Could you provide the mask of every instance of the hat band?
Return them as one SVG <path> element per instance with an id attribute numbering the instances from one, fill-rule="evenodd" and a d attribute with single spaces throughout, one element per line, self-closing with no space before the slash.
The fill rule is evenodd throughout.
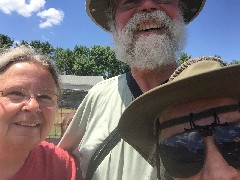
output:
<path id="1" fill-rule="evenodd" d="M 191 114 L 192 117 L 188 116 L 184 116 L 182 117 L 176 118 L 160 123 L 160 130 L 168 128 L 174 126 L 179 125 L 181 124 L 190 122 L 190 117 L 193 122 L 195 122 L 201 120 L 203 118 L 209 117 L 209 116 L 213 115 L 214 111 L 216 114 L 220 114 L 228 112 L 239 111 L 240 109 L 240 104 L 236 104 L 232 105 L 229 105 L 212 108 L 195 114 Z"/>

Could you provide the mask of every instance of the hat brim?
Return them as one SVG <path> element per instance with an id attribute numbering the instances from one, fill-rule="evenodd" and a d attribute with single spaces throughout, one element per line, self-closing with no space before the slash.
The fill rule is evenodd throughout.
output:
<path id="1" fill-rule="evenodd" d="M 110 30 L 108 26 L 109 17 L 107 16 L 106 11 L 109 7 L 109 0 L 86 0 L 86 10 L 88 14 L 88 15 L 92 20 L 92 21 L 103 29 L 107 31 L 111 31 Z M 186 0 L 180 0 L 180 3 L 184 20 L 186 24 L 187 24 L 193 20 L 201 11 L 204 5 L 206 0 L 190 0 L 192 1 Z"/>
<path id="2" fill-rule="evenodd" d="M 149 91 L 138 98 L 133 102 L 129 106 L 124 112 L 121 117 L 118 126 L 119 132 L 122 138 L 132 146 L 153 166 L 155 162 L 148 158 L 152 155 L 152 149 L 155 143 L 154 140 L 154 130 L 153 132 L 155 118 L 165 109 L 170 106 L 178 103 L 191 100 L 195 100 L 204 98 L 208 98 L 229 97 L 240 98 L 240 65 L 233 65 L 218 69 L 213 71 L 200 74 L 184 79 L 175 82 L 171 82 L 167 83 Z"/>

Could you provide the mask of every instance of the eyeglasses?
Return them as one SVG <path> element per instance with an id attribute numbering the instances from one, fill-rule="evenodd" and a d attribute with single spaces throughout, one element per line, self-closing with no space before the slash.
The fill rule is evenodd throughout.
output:
<path id="1" fill-rule="evenodd" d="M 128 10 L 134 8 L 138 6 L 142 3 L 143 0 L 124 0 L 122 1 L 120 0 L 120 2 L 118 6 L 121 10 Z M 178 1 L 176 0 L 153 0 L 155 3 L 160 4 L 173 4 L 171 3 Z"/>
<path id="2" fill-rule="evenodd" d="M 7 88 L 2 91 L 0 91 L 0 96 L 2 97 L 9 102 L 13 103 L 14 104 L 20 104 L 25 103 L 27 104 L 30 100 L 31 98 L 35 98 L 39 104 L 40 107 L 51 107 L 56 106 L 58 101 L 58 97 L 55 93 L 48 89 L 43 90 L 43 91 L 36 94 L 32 94 L 30 93 L 25 89 L 14 87 L 12 88 Z"/>
<path id="3" fill-rule="evenodd" d="M 240 169 L 240 122 L 228 123 L 220 123 L 220 122 L 215 112 L 214 114 L 215 120 L 212 124 L 203 126 L 194 125 L 196 124 L 192 121 L 190 121 L 191 129 L 185 129 L 184 132 L 170 137 L 166 139 L 162 139 L 157 146 L 157 156 L 161 158 L 162 163 L 168 173 L 172 176 L 176 178 L 185 178 L 190 177 L 200 172 L 203 166 L 205 157 L 204 151 L 205 147 L 203 140 L 203 137 L 214 136 L 216 146 L 223 157 L 229 165 L 237 169 Z M 236 105 L 238 109 L 239 110 L 240 105 Z"/>

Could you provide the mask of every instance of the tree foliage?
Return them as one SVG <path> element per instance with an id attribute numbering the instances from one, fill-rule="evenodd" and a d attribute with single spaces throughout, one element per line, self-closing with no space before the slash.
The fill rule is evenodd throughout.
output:
<path id="1" fill-rule="evenodd" d="M 182 54 L 178 60 L 178 62 L 177 60 L 178 64 L 182 64 L 192 58 L 191 57 L 191 56 L 186 53 L 182 53 Z"/>
<path id="2" fill-rule="evenodd" d="M 101 70 L 100 71 L 99 73 L 105 78 L 107 78 L 115 76 L 121 74 L 125 72 L 130 71 L 130 69 L 126 64 L 121 62 L 117 60 L 114 52 L 110 47 L 106 46 L 93 46 L 90 50 L 90 57 L 89 55 L 90 60 L 95 62 L 95 64 L 97 71 Z"/>
<path id="3" fill-rule="evenodd" d="M 57 67 L 61 74 L 71 74 L 75 75 L 72 73 L 73 61 L 73 52 L 69 49 L 63 50 L 65 49 L 60 48 L 56 48 L 54 52 L 54 56 L 53 54 L 52 58 L 55 62 Z"/>
<path id="4" fill-rule="evenodd" d="M 60 47 L 55 48 L 48 42 L 42 42 L 38 40 L 34 40 L 29 42 L 23 40 L 18 44 L 13 44 L 15 41 L 6 35 L 0 34 L 0 50 L 3 49 L 21 45 L 29 45 L 33 47 L 42 53 L 49 56 L 54 62 L 58 69 L 61 74 L 71 75 L 88 76 L 103 76 L 104 78 L 108 78 L 130 71 L 130 67 L 125 64 L 117 60 L 114 51 L 108 46 L 100 46 L 96 45 L 89 48 L 85 46 L 80 45 L 76 45 L 73 50 L 69 49 L 64 49 Z M 179 57 L 178 63 L 181 64 L 189 60 L 192 57 L 186 53 L 184 53 Z M 240 60 L 234 60 L 228 64 L 240 64 Z M 214 56 L 221 58 L 218 54 Z"/>
<path id="5" fill-rule="evenodd" d="M 9 48 L 13 45 L 14 40 L 12 39 L 8 36 L 3 34 L 0 34 L 0 49 L 4 49 Z"/>
<path id="6" fill-rule="evenodd" d="M 50 56 L 54 53 L 54 49 L 52 45 L 50 43 L 46 42 L 42 42 L 38 40 L 34 40 L 29 43 L 28 42 L 23 40 L 19 45 L 26 45 L 30 46 L 34 48 L 40 52 L 46 55 Z"/>
<path id="7" fill-rule="evenodd" d="M 240 64 L 240 60 L 232 60 L 230 64 L 232 65 L 235 64 Z"/>
<path id="8" fill-rule="evenodd" d="M 79 46 L 79 45 L 74 47 L 73 52 L 69 49 L 56 48 L 53 54 L 52 59 L 55 61 L 58 68 L 62 74 L 68 74 L 84 76 L 102 76 L 105 78 L 109 78 L 120 74 L 129 71 L 129 69 L 127 65 L 118 61 L 117 60 L 114 52 L 110 47 L 96 46 L 89 48 L 85 46 Z"/>

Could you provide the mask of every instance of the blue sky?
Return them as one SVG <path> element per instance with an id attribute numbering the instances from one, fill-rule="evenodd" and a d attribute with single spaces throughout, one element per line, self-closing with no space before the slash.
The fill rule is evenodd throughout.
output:
<path id="1" fill-rule="evenodd" d="M 47 41 L 55 47 L 69 48 L 73 49 L 75 45 L 84 45 L 88 47 L 95 45 L 108 46 L 112 46 L 112 39 L 110 34 L 101 29 L 92 22 L 85 12 L 85 0 L 70 0 L 68 1 L 60 0 L 0 0 L 0 20 L 1 28 L 0 33 L 7 35 L 16 41 L 27 40 L 25 41 L 38 40 L 43 42 Z M 220 55 L 225 60 L 229 62 L 233 60 L 233 59 L 240 60 L 240 0 L 207 0 L 204 9 L 196 19 L 188 25 L 188 41 L 185 50 L 187 53 L 193 57 L 197 57 L 205 55 Z"/>

